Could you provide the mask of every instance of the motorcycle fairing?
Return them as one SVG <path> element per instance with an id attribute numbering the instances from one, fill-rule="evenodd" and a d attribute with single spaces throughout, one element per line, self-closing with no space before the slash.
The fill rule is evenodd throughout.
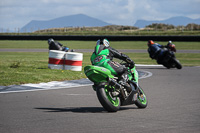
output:
<path id="1" fill-rule="evenodd" d="M 110 78 L 114 78 L 114 77 L 111 73 L 111 71 L 103 67 L 96 66 L 90 65 L 88 67 L 87 65 L 84 69 L 84 71 L 89 80 L 90 80 L 96 84 L 98 84 L 103 82 L 107 82 L 107 79 Z"/>
<path id="2" fill-rule="evenodd" d="M 138 73 L 135 67 L 131 69 L 129 69 L 129 75 L 128 73 L 129 79 L 130 80 L 132 80 L 137 83 L 138 86 Z"/>

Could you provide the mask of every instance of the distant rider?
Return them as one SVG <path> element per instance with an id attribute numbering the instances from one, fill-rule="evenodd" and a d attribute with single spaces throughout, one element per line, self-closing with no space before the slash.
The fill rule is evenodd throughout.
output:
<path id="1" fill-rule="evenodd" d="M 149 55 L 152 59 L 156 59 L 158 64 L 162 64 L 163 59 L 166 54 L 166 53 L 171 51 L 176 52 L 175 46 L 170 40 L 166 46 L 161 45 L 157 43 L 153 43 L 155 42 L 153 40 L 149 40 L 147 44 L 148 46 L 148 50 L 147 50 L 149 54 Z"/>
<path id="2" fill-rule="evenodd" d="M 56 41 L 53 40 L 55 39 L 50 38 L 49 40 L 48 38 L 49 50 L 58 50 L 67 52 L 71 51 L 70 52 L 74 52 L 73 48 L 72 50 L 71 50 L 67 47 L 62 45 L 62 44 Z"/>
<path id="3" fill-rule="evenodd" d="M 171 51 L 176 52 L 175 44 L 172 43 L 172 41 L 169 41 L 167 45 L 165 47 Z"/>
<path id="4" fill-rule="evenodd" d="M 106 39 L 102 39 L 104 40 L 98 39 L 100 40 L 97 40 L 96 46 L 93 53 L 91 57 L 91 61 L 92 65 L 94 65 L 104 67 L 110 70 L 112 74 L 118 76 L 119 78 L 119 83 L 126 87 L 126 83 L 128 80 L 128 72 L 126 67 L 117 62 L 113 61 L 113 58 L 117 58 L 126 62 L 129 64 L 130 64 L 130 68 L 133 68 L 135 64 L 128 56 L 124 54 L 119 52 L 113 48 L 111 47 L 109 41 Z"/>

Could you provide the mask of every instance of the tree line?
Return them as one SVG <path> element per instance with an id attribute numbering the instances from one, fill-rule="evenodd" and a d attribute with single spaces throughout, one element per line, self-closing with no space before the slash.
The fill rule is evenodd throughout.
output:
<path id="1" fill-rule="evenodd" d="M 172 29 L 181 30 L 192 30 L 193 31 L 200 30 L 200 25 L 192 23 L 185 25 L 187 26 L 183 26 L 179 25 L 181 26 L 176 26 L 169 24 L 158 23 L 154 23 L 152 24 L 147 26 L 144 28 L 155 30 L 174 30 Z"/>
<path id="2" fill-rule="evenodd" d="M 68 32 L 73 31 L 71 32 L 78 31 L 94 31 L 92 32 L 99 31 L 115 31 L 113 32 L 122 31 L 131 31 L 146 30 L 151 31 L 149 30 L 156 31 L 166 31 L 170 30 L 183 31 L 199 31 L 200 29 L 200 25 L 192 23 L 189 24 L 185 26 L 175 26 L 170 24 L 156 23 L 152 23 L 151 25 L 147 25 L 145 28 L 141 28 L 141 29 L 137 27 L 131 26 L 115 25 L 111 25 L 99 27 L 73 27 L 55 28 L 51 28 L 42 30 L 38 30 L 34 32 Z"/>
<path id="3" fill-rule="evenodd" d="M 53 33 L 57 32 L 58 33 L 75 32 L 100 32 L 98 31 L 107 32 L 122 32 L 147 31 L 198 31 L 199 33 L 200 29 L 200 25 L 193 23 L 188 24 L 185 26 L 181 25 L 179 26 L 175 26 L 171 24 L 155 23 L 151 23 L 153 24 L 147 25 L 147 26 L 143 28 L 139 28 L 134 26 L 114 25 L 110 25 L 99 27 L 84 27 L 86 26 L 78 27 L 72 27 L 54 28 L 42 29 L 38 28 L 38 29 L 34 31 L 32 29 L 30 33 Z M 20 32 L 20 28 L 15 28 L 14 30 L 10 30 L 10 29 L 5 30 L 1 28 L 0 31 L 0 33 L 27 33 L 27 30 L 21 31 Z"/>

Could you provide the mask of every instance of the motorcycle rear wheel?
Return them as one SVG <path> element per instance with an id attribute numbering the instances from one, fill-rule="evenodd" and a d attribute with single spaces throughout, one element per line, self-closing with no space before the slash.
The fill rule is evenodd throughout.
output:
<path id="1" fill-rule="evenodd" d="M 120 103 L 120 98 L 118 97 L 113 97 L 110 92 L 106 89 L 104 85 L 99 86 L 96 90 L 96 91 L 98 99 L 103 107 L 105 107 L 103 108 L 109 112 L 116 112 L 120 109 L 121 101 Z"/>

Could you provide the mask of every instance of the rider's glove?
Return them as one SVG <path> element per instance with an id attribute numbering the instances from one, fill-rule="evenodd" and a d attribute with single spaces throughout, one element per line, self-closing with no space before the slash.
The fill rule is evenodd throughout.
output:
<path id="1" fill-rule="evenodd" d="M 130 69 L 134 68 L 135 64 L 133 61 L 130 65 Z"/>
<path id="2" fill-rule="evenodd" d="M 132 69 L 135 65 L 135 63 L 126 55 L 122 53 L 121 54 L 121 58 L 119 59 L 123 59 L 122 60 L 127 62 L 129 67 Z"/>
<path id="3" fill-rule="evenodd" d="M 129 66 L 131 70 L 135 65 L 134 61 L 132 61 L 129 57 L 128 59 L 127 57 L 126 62 L 129 63 Z"/>

